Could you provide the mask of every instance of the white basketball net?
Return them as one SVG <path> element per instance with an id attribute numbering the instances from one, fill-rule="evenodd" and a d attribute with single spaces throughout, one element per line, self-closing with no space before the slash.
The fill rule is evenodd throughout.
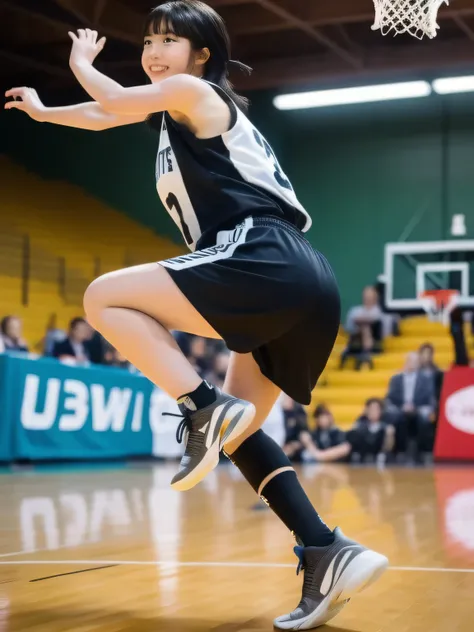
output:
<path id="1" fill-rule="evenodd" d="M 405 33 L 407 33 L 421 40 L 425 35 L 431 38 L 436 37 L 438 27 L 437 20 L 438 10 L 443 3 L 449 5 L 449 0 L 373 0 L 375 8 L 375 20 L 371 30 L 380 30 L 382 35 L 386 35 L 393 31 L 395 35 Z"/>

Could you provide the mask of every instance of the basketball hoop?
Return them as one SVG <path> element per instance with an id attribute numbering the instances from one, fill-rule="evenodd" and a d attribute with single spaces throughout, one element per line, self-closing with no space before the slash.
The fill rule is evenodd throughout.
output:
<path id="1" fill-rule="evenodd" d="M 456 304 L 459 293 L 457 290 L 442 289 L 440 290 L 429 290 L 425 291 L 420 294 L 420 303 L 427 313 L 430 320 L 436 322 L 441 322 L 445 325 L 449 324 L 449 315 L 453 308 Z"/>
<path id="2" fill-rule="evenodd" d="M 425 35 L 431 38 L 436 37 L 439 27 L 437 23 L 437 15 L 440 7 L 444 2 L 447 6 L 450 0 L 373 0 L 375 8 L 375 20 L 371 30 L 380 30 L 384 37 L 394 30 L 394 35 L 406 33 L 421 40 Z"/>

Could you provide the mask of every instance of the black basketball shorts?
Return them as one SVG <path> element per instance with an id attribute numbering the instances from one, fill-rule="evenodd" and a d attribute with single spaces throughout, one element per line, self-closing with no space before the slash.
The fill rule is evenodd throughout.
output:
<path id="1" fill-rule="evenodd" d="M 337 336 L 340 320 L 340 297 L 335 277 L 325 257 L 311 246 L 298 228 L 282 219 L 267 216 L 247 217 L 233 229 L 218 231 L 215 245 L 184 255 L 161 261 L 179 288 L 191 303 L 222 338 L 230 350 L 239 353 L 252 353 L 263 374 L 297 402 L 310 404 L 311 393 L 325 367 Z"/>

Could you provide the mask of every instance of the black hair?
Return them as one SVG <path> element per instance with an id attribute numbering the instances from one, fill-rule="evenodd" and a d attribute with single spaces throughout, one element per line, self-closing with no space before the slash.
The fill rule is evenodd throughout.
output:
<path id="1" fill-rule="evenodd" d="M 314 411 L 313 416 L 315 418 L 317 418 L 323 415 L 327 414 L 331 415 L 331 413 L 328 407 L 324 404 L 321 404 L 317 405 Z"/>
<path id="2" fill-rule="evenodd" d="M 75 329 L 79 324 L 83 323 L 87 323 L 87 322 L 84 318 L 80 317 L 76 317 L 72 319 L 69 324 L 69 328 L 71 331 Z"/>
<path id="3" fill-rule="evenodd" d="M 225 23 L 221 16 L 211 7 L 199 0 L 171 0 L 154 8 L 150 13 L 145 23 L 144 36 L 152 33 L 156 34 L 169 33 L 189 40 L 194 50 L 208 48 L 210 52 L 210 59 L 205 63 L 203 78 L 219 86 L 241 110 L 246 111 L 248 107 L 248 99 L 236 93 L 229 79 L 229 65 L 234 65 L 249 73 L 251 69 L 243 64 L 230 59 L 230 40 Z"/>
<path id="4" fill-rule="evenodd" d="M 384 401 L 379 398 L 372 397 L 374 398 L 369 398 L 366 402 L 366 407 L 368 407 L 372 405 L 373 404 L 378 404 L 382 411 L 384 410 Z"/>

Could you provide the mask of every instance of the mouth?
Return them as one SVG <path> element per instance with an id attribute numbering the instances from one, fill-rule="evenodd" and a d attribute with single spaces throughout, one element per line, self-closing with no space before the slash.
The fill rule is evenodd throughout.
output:
<path id="1" fill-rule="evenodd" d="M 156 64 L 152 64 L 154 65 L 149 66 L 149 69 L 152 74 L 162 74 L 167 71 L 169 67 L 161 65 Z"/>

